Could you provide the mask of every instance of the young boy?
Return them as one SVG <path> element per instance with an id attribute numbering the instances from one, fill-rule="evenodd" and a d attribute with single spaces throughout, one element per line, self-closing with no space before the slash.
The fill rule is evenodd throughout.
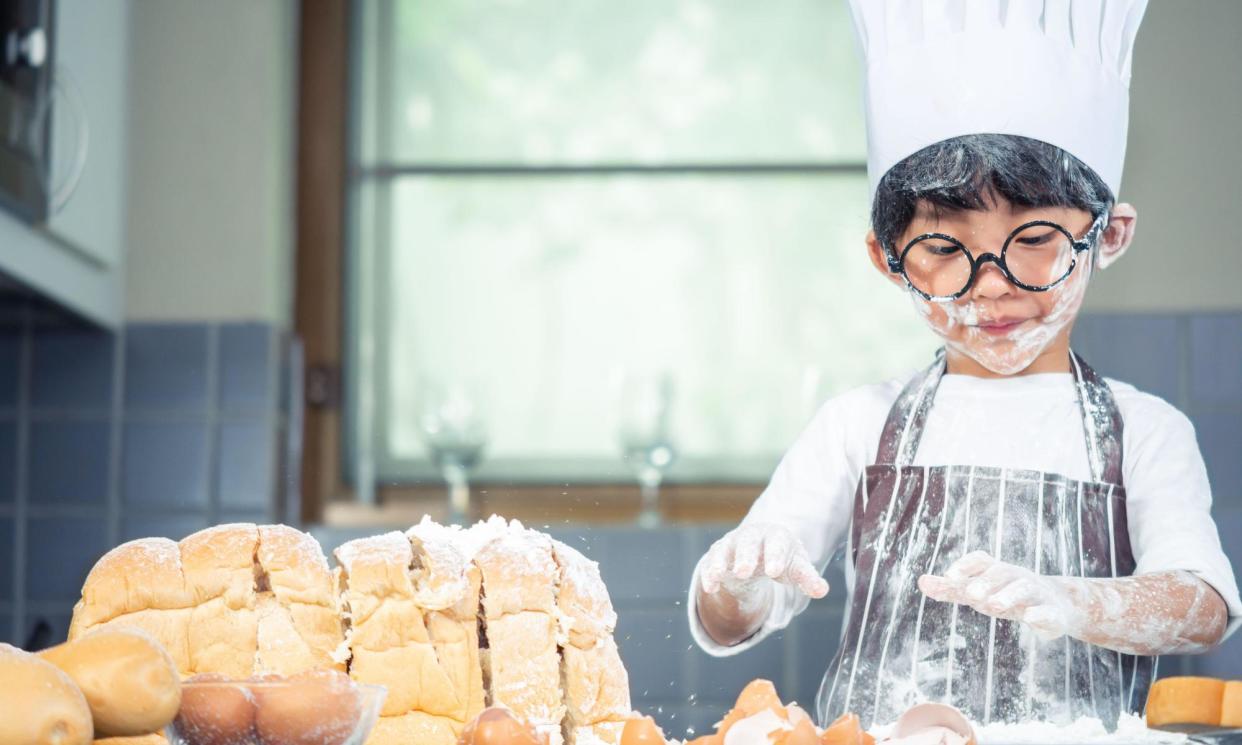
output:
<path id="1" fill-rule="evenodd" d="M 697 642 L 711 654 L 730 655 L 756 644 L 829 590 L 820 572 L 844 543 L 849 604 L 840 647 L 816 700 L 821 723 L 853 710 L 867 723 L 888 722 L 920 699 L 952 702 L 976 721 L 1069 720 L 1086 714 L 1114 724 L 1122 711 L 1142 711 L 1157 654 L 1207 651 L 1227 634 L 1228 619 L 1242 616 L 1242 601 L 1209 512 L 1211 493 L 1191 423 L 1170 404 L 1118 381 L 1105 381 L 1069 349 L 1070 334 L 1092 274 L 1116 261 L 1133 241 L 1135 208 L 1115 201 L 1124 149 L 1130 50 L 1144 3 L 1108 3 L 1114 15 L 1091 19 L 1075 4 L 1073 33 L 1061 27 L 1053 4 L 1009 2 L 1009 14 L 979 17 L 946 0 L 923 0 L 915 32 L 892 9 L 912 3 L 858 0 L 852 5 L 867 58 L 869 170 L 873 180 L 872 231 L 866 239 L 876 269 L 904 291 L 945 346 L 942 357 L 910 379 L 856 389 L 827 402 L 788 453 L 741 525 L 712 546 L 697 567 L 690 592 L 689 621 Z M 945 71 L 973 76 L 945 86 Z M 979 59 L 997 62 L 979 72 Z"/>

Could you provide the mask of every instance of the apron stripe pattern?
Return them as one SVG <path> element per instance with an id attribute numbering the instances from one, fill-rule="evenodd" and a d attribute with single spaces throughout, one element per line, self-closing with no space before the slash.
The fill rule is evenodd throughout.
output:
<path id="1" fill-rule="evenodd" d="M 1067 638 L 1045 641 L 1020 624 L 988 617 L 962 605 L 929 601 L 916 587 L 922 573 L 942 574 L 953 562 L 970 551 L 985 550 L 999 559 L 1050 575 L 1109 577 L 1130 575 L 1135 566 L 1127 529 L 1121 458 L 1121 418 L 1106 383 L 1076 355 L 1071 356 L 1092 471 L 1092 482 L 1080 482 L 1058 474 L 973 466 L 912 466 L 945 364 L 942 356 L 899 395 L 886 422 L 875 464 L 867 468 L 856 492 L 851 538 L 856 581 L 841 646 L 826 674 L 816 703 L 822 723 L 850 710 L 857 713 L 866 725 L 891 721 L 912 704 L 928 700 L 954 704 L 978 723 L 1035 719 L 1067 723 L 1083 715 L 1098 717 L 1111 727 L 1122 711 L 1142 711 L 1156 660 L 1132 657 Z"/>

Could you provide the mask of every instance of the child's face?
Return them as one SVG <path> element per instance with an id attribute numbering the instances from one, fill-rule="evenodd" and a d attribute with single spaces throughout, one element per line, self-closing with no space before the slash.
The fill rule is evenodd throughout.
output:
<path id="1" fill-rule="evenodd" d="M 1053 370 L 1068 367 L 1069 334 L 1080 309 L 1091 272 L 1091 255 L 1081 252 L 1070 276 L 1051 290 L 1041 292 L 1027 291 L 1011 283 L 993 261 L 982 264 L 966 294 L 954 300 L 930 301 L 910 290 L 909 294 L 921 315 L 949 349 L 951 371 L 955 352 L 985 369 L 977 374 L 1013 375 L 1026 370 L 1037 371 L 1031 366 L 1042 356 L 1061 361 Z M 912 222 L 895 244 L 899 252 L 912 238 L 927 233 L 945 233 L 961 241 L 975 258 L 989 252 L 999 255 L 1006 239 L 1016 227 L 1033 220 L 1046 220 L 1062 226 L 1076 239 L 1081 239 L 1092 226 L 1093 216 L 1084 210 L 1058 207 L 1042 208 L 1018 208 L 1000 198 L 990 210 L 941 211 L 940 216 L 921 202 Z M 902 276 L 885 272 L 904 288 Z M 1111 227 L 1105 240 L 1116 240 L 1116 233 Z M 873 258 L 878 245 L 871 237 Z"/>

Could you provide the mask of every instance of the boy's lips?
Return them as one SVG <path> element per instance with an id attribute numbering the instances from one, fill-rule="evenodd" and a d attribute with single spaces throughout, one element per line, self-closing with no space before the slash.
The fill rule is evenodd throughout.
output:
<path id="1" fill-rule="evenodd" d="M 1023 324 L 1028 319 L 1020 318 L 1015 318 L 1011 319 L 1004 318 L 1000 319 L 985 321 L 980 321 L 977 325 L 978 328 L 986 333 L 997 336 L 1002 336 L 1007 334 Z"/>

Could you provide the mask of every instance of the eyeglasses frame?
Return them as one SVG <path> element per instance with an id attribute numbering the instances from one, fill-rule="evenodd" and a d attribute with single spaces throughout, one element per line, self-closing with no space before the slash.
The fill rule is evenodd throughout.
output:
<path id="1" fill-rule="evenodd" d="M 1108 223 L 1108 212 L 1101 212 L 1094 220 L 1091 226 L 1081 239 L 1075 239 L 1067 229 L 1055 222 L 1044 220 L 1034 220 L 1021 224 L 1012 231 L 1004 242 L 999 256 L 992 252 L 985 252 L 976 259 L 965 244 L 951 235 L 940 233 L 926 233 L 915 237 L 908 242 L 899 254 L 888 251 L 887 261 L 890 272 L 901 274 L 908 287 L 926 300 L 934 302 L 944 302 L 959 299 L 970 290 L 983 264 L 990 261 L 998 266 L 1007 280 L 1019 288 L 1033 292 L 1044 292 L 1054 288 L 1066 280 L 1076 267 L 1079 253 L 1091 249 Z M 1050 283 L 1043 285 L 1028 285 L 1017 279 L 1010 271 L 1005 261 L 1005 256 L 1013 239 L 1026 229 L 1038 226 L 1052 227 L 1062 233 L 1070 242 L 1073 250 L 1070 264 L 1062 276 Z M 918 242 L 934 238 L 948 241 L 963 251 L 970 263 L 971 271 L 963 287 L 956 294 L 940 296 L 928 294 L 914 285 L 905 270 L 905 257 Z"/>

